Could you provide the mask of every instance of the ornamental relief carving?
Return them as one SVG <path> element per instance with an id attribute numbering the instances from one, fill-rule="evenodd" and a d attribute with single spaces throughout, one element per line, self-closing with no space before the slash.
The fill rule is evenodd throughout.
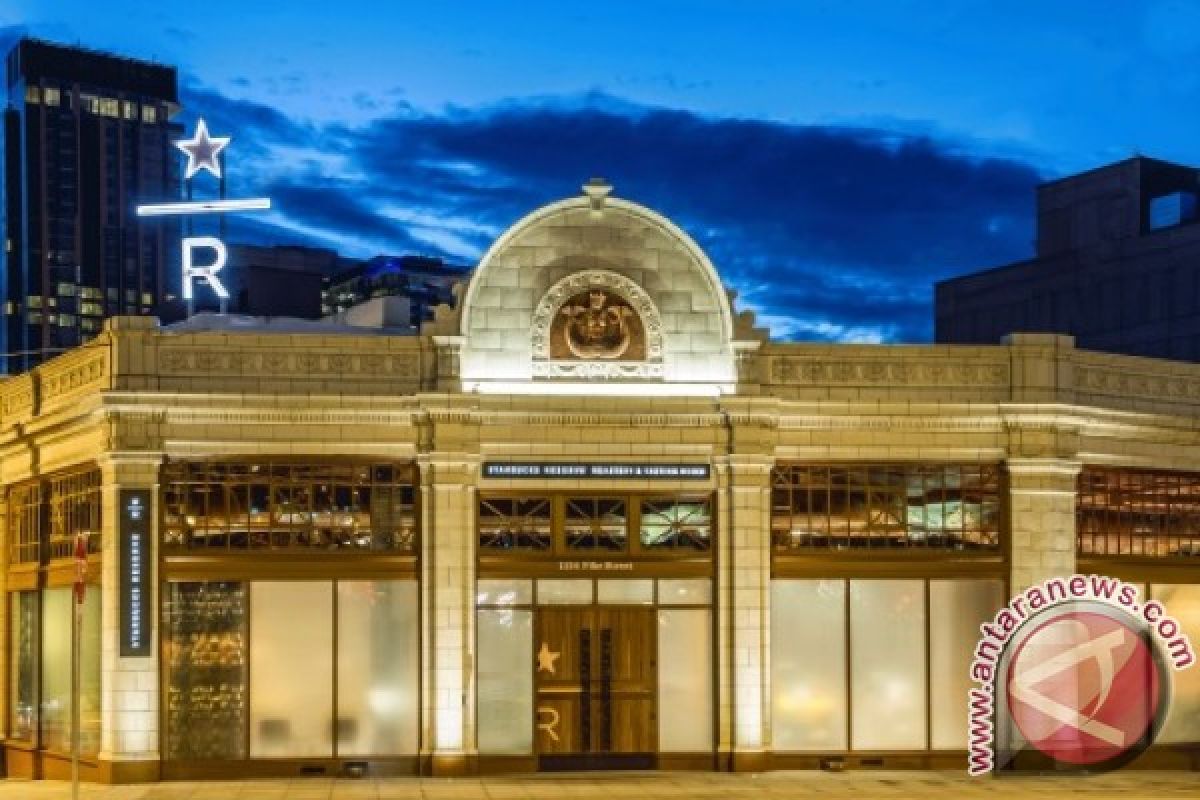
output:
<path id="1" fill-rule="evenodd" d="M 641 361 L 645 359 L 645 336 L 640 317 L 621 296 L 604 289 L 591 288 L 568 299 L 553 317 L 550 329 L 550 353 L 552 359 L 611 360 Z"/>
<path id="2" fill-rule="evenodd" d="M 26 376 L 17 389 L 6 392 L 0 400 L 0 412 L 6 420 L 10 417 L 15 416 L 27 411 L 31 411 L 33 407 L 33 392 L 31 380 Z"/>
<path id="3" fill-rule="evenodd" d="M 100 381 L 106 376 L 106 356 L 102 354 L 79 364 L 67 368 L 41 374 L 42 394 L 43 400 L 50 400 Z"/>
<path id="4" fill-rule="evenodd" d="M 420 353 L 390 355 L 376 354 L 328 353 L 249 352 L 241 351 L 229 352 L 172 348 L 159 350 L 159 367 L 163 374 L 178 375 L 196 372 L 207 373 L 217 372 L 228 373 L 232 376 L 255 374 L 301 378 L 334 375 L 358 375 L 380 377 L 417 379 L 420 375 Z"/>
<path id="5" fill-rule="evenodd" d="M 1074 372 L 1074 383 L 1077 391 L 1093 391 L 1101 393 L 1139 396 L 1159 400 L 1165 399 L 1200 400 L 1200 380 L 1177 376 L 1151 375 L 1094 367 L 1076 366 Z"/>
<path id="6" fill-rule="evenodd" d="M 1009 366 L 1005 363 L 931 362 L 865 361 L 828 363 L 799 358 L 774 357 L 771 362 L 770 376 L 772 383 L 787 384 L 912 385 L 951 386 L 1006 386 L 1009 382 Z"/>
<path id="7" fill-rule="evenodd" d="M 662 378 L 663 350 L 662 323 L 656 306 L 642 288 L 625 276 L 606 270 L 585 270 L 565 277 L 548 290 L 539 302 L 532 319 L 533 377 L 541 378 L 596 379 L 602 380 Z"/>
<path id="8" fill-rule="evenodd" d="M 662 378 L 664 365 L 641 362 L 607 361 L 546 361 L 542 362 L 534 361 L 533 366 L 533 376 L 537 378 L 596 379 L 629 379 Z"/>

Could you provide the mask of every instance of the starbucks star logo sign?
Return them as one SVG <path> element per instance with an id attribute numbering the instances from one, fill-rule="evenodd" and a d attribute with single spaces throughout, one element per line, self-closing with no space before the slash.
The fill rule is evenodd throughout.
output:
<path id="1" fill-rule="evenodd" d="M 221 169 L 218 157 L 220 153 L 231 141 L 231 137 L 211 137 L 203 117 L 197 121 L 196 128 L 192 138 L 176 141 L 174 145 L 187 155 L 188 160 L 185 172 L 185 179 L 190 179 L 201 170 L 206 170 L 217 178 L 221 178 Z"/>

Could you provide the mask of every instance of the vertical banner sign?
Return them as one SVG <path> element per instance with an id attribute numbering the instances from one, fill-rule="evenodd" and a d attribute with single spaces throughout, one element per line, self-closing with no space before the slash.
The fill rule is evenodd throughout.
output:
<path id="1" fill-rule="evenodd" d="M 120 657 L 145 657 L 151 655 L 151 645 L 153 612 L 151 608 L 151 585 L 150 498 L 149 489 L 122 489 L 119 494 L 120 508 L 119 549 L 120 581 Z"/>

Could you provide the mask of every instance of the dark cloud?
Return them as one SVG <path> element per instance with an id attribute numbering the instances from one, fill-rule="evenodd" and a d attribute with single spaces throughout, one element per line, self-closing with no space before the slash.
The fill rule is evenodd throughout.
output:
<path id="1" fill-rule="evenodd" d="M 931 331 L 930 285 L 949 274 L 1017 259 L 1028 255 L 1037 171 L 1020 160 L 973 156 L 970 144 L 882 129 L 792 125 L 762 120 L 714 118 L 681 111 L 636 106 L 605 95 L 514 101 L 493 107 L 422 113 L 405 106 L 364 126 L 312 126 L 261 105 L 191 85 L 184 100 L 189 108 L 202 110 L 211 127 L 234 131 L 238 157 L 245 160 L 242 182 L 269 191 L 295 230 L 327 232 L 331 241 L 403 252 L 420 251 L 469 260 L 506 226 L 540 204 L 577 192 L 585 179 L 600 174 L 614 183 L 617 194 L 653 207 L 680 223 L 709 253 L 726 280 L 782 334 L 806 338 L 926 339 Z M 294 170 L 279 161 L 291 152 Z"/>

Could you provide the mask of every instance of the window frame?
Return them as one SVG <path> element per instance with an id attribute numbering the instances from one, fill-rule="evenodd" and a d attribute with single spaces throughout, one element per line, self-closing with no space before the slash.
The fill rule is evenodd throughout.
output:
<path id="1" fill-rule="evenodd" d="M 1079 560 L 1108 564 L 1119 562 L 1167 567 L 1200 565 L 1200 472 L 1099 465 L 1085 465 L 1077 477 L 1075 517 L 1076 533 L 1076 555 Z M 1162 548 L 1148 546 L 1163 539 Z M 1166 511 L 1154 512 L 1155 505 L 1162 505 Z M 1182 510 L 1173 514 L 1174 507 Z"/>
<path id="2" fill-rule="evenodd" d="M 831 557 L 850 560 L 911 559 L 983 559 L 1006 558 L 1008 546 L 1007 478 L 1000 462 L 778 462 L 771 470 L 770 532 L 773 558 Z M 927 522 L 929 512 L 940 504 L 941 525 L 914 525 L 909 497 L 915 478 L 925 499 L 920 517 Z M 978 493 L 978 524 L 969 526 L 961 497 Z M 945 525 L 947 503 L 957 494 L 959 525 Z M 813 535 L 808 543 L 794 536 L 797 522 L 806 516 Z M 890 483 L 871 480 L 875 473 L 889 473 L 893 479 Z M 964 488 L 966 475 L 977 479 Z M 885 518 L 890 504 L 890 522 Z M 913 535 L 917 527 L 924 533 Z"/>
<path id="3" fill-rule="evenodd" d="M 513 490 L 480 491 L 476 499 L 474 517 L 474 534 L 478 556 L 482 559 L 512 561 L 523 559 L 536 563 L 576 560 L 598 561 L 621 560 L 660 562 L 684 559 L 711 562 L 717 549 L 718 523 L 718 498 L 714 491 L 706 489 L 671 491 L 620 491 L 581 488 L 570 490 L 553 489 L 521 491 Z M 550 500 L 550 546 L 541 549 L 489 547 L 483 543 L 484 528 L 481 507 L 500 498 L 522 500 Z M 704 549 L 679 546 L 646 546 L 642 541 L 643 505 L 648 502 L 662 502 L 671 500 L 702 502 L 708 509 L 708 532 L 707 545 Z M 624 502 L 624 546 L 619 548 L 571 546 L 567 539 L 567 505 L 574 500 L 597 501 L 611 500 Z"/>
<path id="4" fill-rule="evenodd" d="M 89 592 L 100 592 L 103 533 L 102 474 L 95 462 L 87 462 L 13 484 L 6 492 L 6 502 L 10 512 L 6 516 L 7 578 L 4 614 L 8 631 L 12 629 L 12 597 L 27 592 L 34 596 L 35 639 L 33 664 L 34 704 L 31 738 L 11 739 L 21 747 L 33 751 L 64 754 L 45 746 L 41 708 L 43 697 L 43 638 L 41 633 L 46 590 L 70 588 L 75 581 L 74 536 L 81 528 L 89 534 L 87 541 L 88 567 L 86 580 Z M 10 736 L 15 694 L 11 682 L 11 665 L 3 678 L 6 682 L 3 728 L 6 736 Z M 21 513 L 13 515 L 14 493 L 20 501 Z M 96 753 L 84 753 L 85 760 L 93 758 Z"/>

